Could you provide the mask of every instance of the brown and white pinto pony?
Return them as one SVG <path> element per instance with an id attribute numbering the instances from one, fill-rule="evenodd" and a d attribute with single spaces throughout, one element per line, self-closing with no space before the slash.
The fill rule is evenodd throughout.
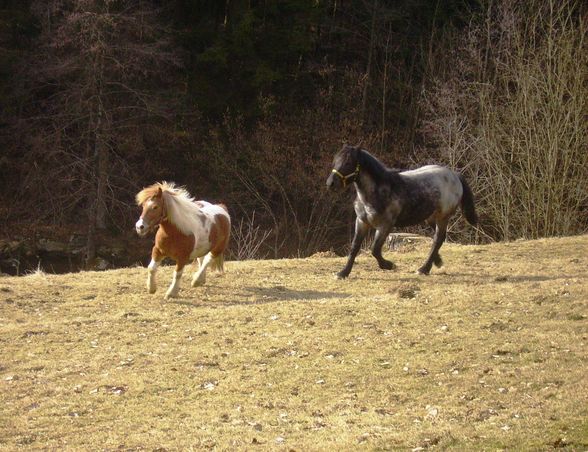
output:
<path id="1" fill-rule="evenodd" d="M 162 260 L 167 256 L 177 262 L 172 282 L 165 295 L 166 299 L 177 296 L 184 266 L 195 259 L 199 261 L 199 268 L 194 274 L 191 285 L 195 287 L 205 283 L 207 266 L 222 272 L 224 268 L 224 254 L 229 242 L 231 222 L 226 206 L 222 204 L 214 204 L 204 201 L 196 201 L 183 187 L 176 187 L 174 183 L 160 182 L 145 188 L 136 195 L 136 203 L 143 208 L 141 215 L 135 226 L 138 235 L 144 237 L 158 226 L 148 271 L 147 286 L 149 293 L 156 292 L 156 271 Z"/>

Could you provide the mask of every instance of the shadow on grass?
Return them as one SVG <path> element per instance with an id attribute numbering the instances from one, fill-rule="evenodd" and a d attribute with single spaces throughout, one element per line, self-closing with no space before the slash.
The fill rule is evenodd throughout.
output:
<path id="1" fill-rule="evenodd" d="M 283 286 L 263 287 L 256 287 L 248 286 L 226 295 L 231 297 L 231 301 L 223 300 L 200 300 L 174 299 L 167 302 L 170 303 L 193 307 L 214 306 L 228 307 L 235 306 L 260 305 L 283 301 L 293 301 L 301 303 L 322 299 L 344 298 L 351 295 L 347 293 L 319 291 L 311 290 L 294 290 Z M 210 291 L 215 289 L 208 288 Z"/>
<path id="2" fill-rule="evenodd" d="M 420 284 L 432 286 L 438 285 L 447 286 L 462 284 L 468 284 L 473 286 L 490 285 L 498 285 L 502 283 L 521 284 L 525 284 L 552 281 L 573 278 L 582 278 L 581 274 L 567 274 L 562 276 L 532 275 L 509 275 L 459 272 L 451 273 L 443 271 L 439 272 L 433 272 L 429 275 L 420 275 L 422 274 L 404 272 L 400 274 L 389 273 L 390 277 L 378 277 L 358 275 L 354 277 L 349 277 L 346 281 L 350 281 L 357 280 L 367 284 L 372 283 L 380 284 L 387 283 L 391 286 L 407 283 Z"/>
<path id="3" fill-rule="evenodd" d="M 463 272 L 448 273 L 442 270 L 425 276 L 416 274 L 411 277 L 404 277 L 398 278 L 398 281 L 403 282 L 428 281 L 441 284 L 452 284 L 456 282 L 469 282 L 477 284 L 492 284 L 504 282 L 505 283 L 522 283 L 537 282 L 552 281 L 574 277 L 580 277 L 583 275 L 577 274 L 555 275 L 512 275 Z"/>

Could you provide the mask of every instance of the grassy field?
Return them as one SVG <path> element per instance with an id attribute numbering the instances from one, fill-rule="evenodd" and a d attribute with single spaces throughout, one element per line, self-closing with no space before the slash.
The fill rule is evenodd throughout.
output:
<path id="1" fill-rule="evenodd" d="M 154 296 L 145 291 L 145 268 L 61 275 L 33 274 L 25 277 L 0 277 L 0 449 L 103 450 L 412 450 L 437 449 L 588 450 L 588 236 L 476 246 L 445 245 L 442 250 L 445 266 L 426 277 L 413 274 L 425 257 L 429 243 L 385 254 L 399 265 L 395 272 L 380 271 L 372 257 L 362 254 L 348 280 L 336 281 L 332 275 L 343 266 L 344 258 L 320 256 L 296 260 L 228 262 L 225 275 L 209 275 L 206 286 L 192 289 L 186 276 L 178 300 L 162 301 L 173 268 L 164 266 L 158 274 L 159 290 Z"/>

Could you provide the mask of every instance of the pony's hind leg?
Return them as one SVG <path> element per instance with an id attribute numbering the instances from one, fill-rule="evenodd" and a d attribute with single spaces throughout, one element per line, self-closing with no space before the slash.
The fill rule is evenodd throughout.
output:
<path id="1" fill-rule="evenodd" d="M 433 257 L 433 263 L 436 267 L 440 268 L 443 264 L 443 261 L 439 253 L 438 248 Z M 431 220 L 427 220 L 428 225 L 434 228 L 436 228 L 436 221 L 433 219 L 429 219 Z"/>
<path id="2" fill-rule="evenodd" d="M 382 255 L 382 248 L 385 241 L 389 233 L 389 228 L 381 228 L 376 230 L 374 241 L 372 248 L 372 254 L 376 259 L 380 268 L 386 270 L 391 270 L 396 267 L 394 263 L 390 261 L 385 259 Z"/>
<path id="3" fill-rule="evenodd" d="M 433 243 L 428 257 L 424 264 L 418 269 L 418 273 L 422 274 L 427 275 L 429 274 L 433 263 L 439 268 L 442 264 L 442 260 L 439 254 L 439 250 L 444 242 L 446 237 L 446 233 L 448 222 L 448 218 L 444 218 L 443 220 L 437 221 L 435 234 L 433 239 Z"/>
<path id="4" fill-rule="evenodd" d="M 191 287 L 196 287 L 205 284 L 206 280 L 206 270 L 209 265 L 213 259 L 212 253 L 209 252 L 204 258 L 198 258 L 199 265 L 199 269 L 194 275 L 191 282 Z"/>

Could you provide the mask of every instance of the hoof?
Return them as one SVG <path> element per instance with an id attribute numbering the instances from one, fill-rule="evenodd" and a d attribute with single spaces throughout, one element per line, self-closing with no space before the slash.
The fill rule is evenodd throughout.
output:
<path id="1" fill-rule="evenodd" d="M 149 295 L 150 294 L 154 294 L 156 292 L 156 288 L 148 288 Z"/>
<path id="2" fill-rule="evenodd" d="M 178 293 L 176 292 L 171 292 L 167 291 L 164 297 L 165 301 L 166 300 L 177 297 Z"/>
<path id="3" fill-rule="evenodd" d="M 197 287 L 201 286 L 205 284 L 205 279 L 196 279 L 196 278 L 191 281 L 191 287 Z"/>
<path id="4" fill-rule="evenodd" d="M 434 260 L 434 265 L 439 268 L 443 266 L 443 261 L 440 255 L 437 254 L 437 255 Z"/>
<path id="5" fill-rule="evenodd" d="M 421 275 L 425 275 L 425 276 L 429 275 L 430 271 L 430 269 L 422 268 L 422 267 L 418 269 L 416 273 Z"/>
<path id="6" fill-rule="evenodd" d="M 391 270 L 396 269 L 396 265 L 393 262 L 389 261 L 383 261 L 379 263 L 379 267 L 382 269 L 387 270 Z"/>
<path id="7" fill-rule="evenodd" d="M 348 273 L 342 272 L 340 272 L 335 275 L 335 279 L 340 280 L 346 279 L 348 277 Z"/>

